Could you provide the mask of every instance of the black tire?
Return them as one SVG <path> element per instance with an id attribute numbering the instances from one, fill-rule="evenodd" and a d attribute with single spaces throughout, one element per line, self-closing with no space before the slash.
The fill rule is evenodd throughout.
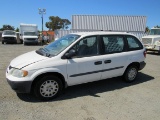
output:
<path id="1" fill-rule="evenodd" d="M 138 69 L 137 66 L 133 65 L 132 65 L 128 67 L 125 72 L 123 76 L 123 77 L 125 81 L 130 83 L 131 82 L 135 81 L 136 78 L 138 73 Z"/>
<path id="2" fill-rule="evenodd" d="M 34 89 L 34 93 L 37 98 L 44 101 L 52 100 L 52 99 L 57 97 L 62 91 L 63 85 L 62 86 L 62 81 L 57 77 L 53 76 L 49 75 L 51 76 L 45 76 L 42 78 L 35 84 Z"/>
<path id="3" fill-rule="evenodd" d="M 3 44 L 4 44 L 3 40 L 2 43 Z"/>
<path id="4" fill-rule="evenodd" d="M 20 40 L 20 44 L 23 44 L 23 40 Z"/>

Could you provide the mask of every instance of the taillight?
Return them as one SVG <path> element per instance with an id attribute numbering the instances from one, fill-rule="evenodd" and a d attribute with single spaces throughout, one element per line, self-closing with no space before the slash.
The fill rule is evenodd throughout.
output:
<path id="1" fill-rule="evenodd" d="M 146 53 L 147 55 L 146 49 L 143 53 L 143 54 L 146 59 Z"/>

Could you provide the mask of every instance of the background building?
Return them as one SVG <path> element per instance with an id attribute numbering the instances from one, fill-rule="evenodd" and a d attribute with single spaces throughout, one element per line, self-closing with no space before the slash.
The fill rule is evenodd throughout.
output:
<path id="1" fill-rule="evenodd" d="M 122 16 L 104 15 L 72 15 L 72 26 L 71 30 L 55 30 L 55 38 L 59 38 L 67 34 L 77 32 L 83 32 L 100 31 L 108 31 L 123 32 L 127 32 L 131 33 L 135 35 L 140 39 L 147 34 L 145 34 L 146 22 L 146 16 Z"/>

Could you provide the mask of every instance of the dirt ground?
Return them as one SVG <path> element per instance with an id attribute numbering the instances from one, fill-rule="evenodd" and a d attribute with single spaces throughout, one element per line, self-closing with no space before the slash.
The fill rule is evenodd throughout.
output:
<path id="1" fill-rule="evenodd" d="M 27 94 L 16 94 L 10 87 L 6 80 L 5 76 L 5 72 L 7 67 L 12 59 L 21 54 L 22 54 L 39 48 L 43 46 L 24 46 L 19 44 L 15 45 L 5 44 L 7 45 L 0 45 L 0 120 L 160 120 L 160 55 L 155 53 L 151 53 L 147 54 L 146 60 L 147 64 L 145 68 L 141 71 L 139 73 L 137 80 L 133 83 L 126 83 L 122 81 L 121 77 L 114 78 L 91 83 L 68 87 L 62 95 L 52 101 L 48 102 L 44 102 L 37 100 L 34 96 Z"/>

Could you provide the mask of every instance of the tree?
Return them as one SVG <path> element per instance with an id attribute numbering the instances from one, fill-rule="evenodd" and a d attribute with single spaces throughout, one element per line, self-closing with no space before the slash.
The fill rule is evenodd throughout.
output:
<path id="1" fill-rule="evenodd" d="M 71 24 L 71 22 L 67 19 L 62 19 L 62 24 L 63 22 L 62 26 L 62 29 L 68 29 L 69 27 L 67 26 Z"/>
<path id="2" fill-rule="evenodd" d="M 145 33 L 149 33 L 150 31 L 149 27 L 147 26 L 145 29 Z"/>
<path id="3" fill-rule="evenodd" d="M 158 26 L 157 24 L 156 26 L 153 27 L 155 28 L 160 28 L 159 24 Z"/>
<path id="4" fill-rule="evenodd" d="M 3 30 L 1 31 L 6 30 L 15 30 L 14 26 L 8 25 L 3 25 L 3 26 L 0 30 Z"/>
<path id="5" fill-rule="evenodd" d="M 19 28 L 17 26 L 16 31 L 17 32 L 19 32 Z"/>
<path id="6" fill-rule="evenodd" d="M 50 16 L 49 18 L 49 22 L 45 22 L 47 23 L 45 24 L 48 29 L 49 27 L 49 30 L 53 30 L 54 31 L 56 29 L 68 29 L 68 25 L 72 24 L 71 23 L 68 19 L 61 19 L 60 17 L 56 16 Z"/>

